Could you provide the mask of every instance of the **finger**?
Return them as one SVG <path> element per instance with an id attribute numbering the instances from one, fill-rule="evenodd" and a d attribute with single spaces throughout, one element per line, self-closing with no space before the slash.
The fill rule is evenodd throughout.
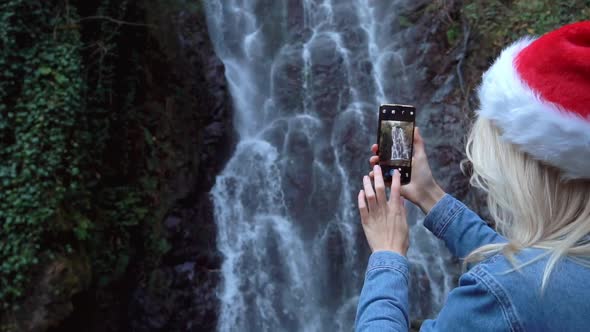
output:
<path id="1" fill-rule="evenodd" d="M 371 151 L 375 154 L 377 154 L 378 150 L 378 146 L 377 144 L 373 144 L 371 147 Z"/>
<path id="2" fill-rule="evenodd" d="M 384 176 L 384 182 L 386 185 L 386 186 L 390 183 L 391 179 L 392 178 L 385 178 Z M 372 179 L 374 179 L 374 172 L 372 171 L 369 172 L 369 177 Z M 403 186 L 402 189 L 403 191 Z"/>
<path id="3" fill-rule="evenodd" d="M 423 139 L 420 133 L 420 128 L 417 126 L 416 125 L 414 132 L 414 140 L 417 141 L 423 141 Z"/>
<path id="4" fill-rule="evenodd" d="M 379 160 L 379 157 L 377 156 L 372 156 L 372 158 L 371 156 L 369 160 L 371 167 L 372 167 L 377 164 L 378 164 Z"/>
<path id="5" fill-rule="evenodd" d="M 365 195 L 363 190 L 361 190 L 358 195 L 358 205 L 362 223 L 365 224 L 368 222 L 368 210 L 366 202 Z"/>
<path id="6" fill-rule="evenodd" d="M 374 213 L 377 209 L 377 203 L 375 193 L 372 186 L 370 179 L 368 176 L 364 176 L 363 179 L 364 190 L 368 205 L 369 213 Z"/>
<path id="7" fill-rule="evenodd" d="M 398 170 L 394 170 L 394 174 L 392 177 L 391 189 L 389 203 L 393 209 L 394 212 L 399 212 L 400 210 L 400 203 L 401 205 L 400 196 L 400 189 L 401 185 L 400 180 L 401 176 Z"/>
<path id="8" fill-rule="evenodd" d="M 373 173 L 374 173 L 374 179 L 376 195 L 377 199 L 377 203 L 384 206 L 387 202 L 387 199 L 385 191 L 385 186 L 381 169 L 379 165 L 375 165 Z"/>

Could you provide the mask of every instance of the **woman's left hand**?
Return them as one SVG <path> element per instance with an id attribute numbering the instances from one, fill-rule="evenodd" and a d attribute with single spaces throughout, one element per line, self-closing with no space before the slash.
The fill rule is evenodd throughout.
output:
<path id="1" fill-rule="evenodd" d="M 409 246 L 409 235 L 404 202 L 400 195 L 400 173 L 396 170 L 392 178 L 390 198 L 386 198 L 385 186 L 381 169 L 379 165 L 376 165 L 373 170 L 375 186 L 374 190 L 368 175 L 363 178 L 364 190 L 361 190 L 358 196 L 358 202 L 363 229 L 369 244 L 373 252 L 380 251 L 392 251 L 405 256 Z"/>

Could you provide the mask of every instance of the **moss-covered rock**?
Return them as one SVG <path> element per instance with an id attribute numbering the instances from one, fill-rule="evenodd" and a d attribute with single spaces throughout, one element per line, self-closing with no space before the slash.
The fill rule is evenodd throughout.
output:
<path id="1" fill-rule="evenodd" d="M 80 255 L 59 256 L 47 263 L 32 281 L 30 294 L 18 309 L 5 314 L 2 318 L 2 332 L 23 331 L 45 331 L 49 328 L 56 326 L 73 312 L 74 308 L 72 301 L 73 296 L 86 289 L 91 284 L 91 265 L 88 257 Z"/>

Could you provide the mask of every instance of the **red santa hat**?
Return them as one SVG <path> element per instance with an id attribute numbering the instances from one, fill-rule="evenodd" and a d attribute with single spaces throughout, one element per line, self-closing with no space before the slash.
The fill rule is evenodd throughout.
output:
<path id="1" fill-rule="evenodd" d="M 539 160 L 561 169 L 563 179 L 590 179 L 590 20 L 568 25 L 537 38 L 525 38 L 516 42 L 504 50 L 492 66 L 483 76 L 483 81 L 478 91 L 480 102 L 479 115 L 489 119 L 501 130 L 504 139 L 516 145 L 524 152 Z"/>

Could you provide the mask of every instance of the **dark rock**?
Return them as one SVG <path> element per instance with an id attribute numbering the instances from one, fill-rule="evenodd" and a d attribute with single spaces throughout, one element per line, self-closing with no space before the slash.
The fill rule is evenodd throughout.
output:
<path id="1" fill-rule="evenodd" d="M 224 123 L 220 121 L 216 122 L 214 122 L 207 126 L 204 130 L 204 136 L 203 143 L 206 144 L 211 144 L 220 143 L 220 140 L 222 140 L 226 130 L 225 127 Z"/>
<path id="2" fill-rule="evenodd" d="M 171 231 L 177 227 L 181 222 L 181 219 L 175 216 L 170 216 L 165 219 L 164 224 L 169 231 Z"/>
<path id="3" fill-rule="evenodd" d="M 177 265 L 174 269 L 175 273 L 180 274 L 178 275 L 183 275 L 190 281 L 194 280 L 195 264 L 194 262 L 187 262 L 182 264 Z"/>
<path id="4" fill-rule="evenodd" d="M 56 327 L 73 312 L 74 308 L 72 301 L 73 297 L 87 288 L 91 280 L 90 264 L 86 256 L 79 255 L 74 256 L 59 257 L 43 265 L 43 269 L 34 282 L 36 287 L 23 304 L 21 309 L 15 312 L 12 318 L 2 318 L 3 326 L 17 326 L 16 331 L 45 331 L 49 328 Z"/>
<path id="5" fill-rule="evenodd" d="M 208 194 L 216 175 L 222 168 L 234 147 L 234 135 L 231 99 L 225 80 L 223 65 L 217 57 L 210 42 L 203 14 L 181 11 L 163 19 L 173 24 L 166 34 L 179 36 L 174 66 L 176 73 L 189 88 L 189 94 L 196 96 L 194 104 L 186 105 L 182 112 L 198 112 L 199 124 L 191 134 L 199 138 L 194 154 L 198 168 L 187 170 L 191 175 L 178 174 L 176 183 L 172 188 L 186 188 L 171 209 L 163 222 L 166 229 L 166 237 L 171 248 L 163 258 L 158 269 L 152 272 L 149 283 L 136 288 L 129 309 L 130 328 L 134 331 L 208 331 L 216 329 L 218 302 L 215 289 L 219 280 L 220 256 L 216 249 L 216 237 L 212 203 Z"/>

